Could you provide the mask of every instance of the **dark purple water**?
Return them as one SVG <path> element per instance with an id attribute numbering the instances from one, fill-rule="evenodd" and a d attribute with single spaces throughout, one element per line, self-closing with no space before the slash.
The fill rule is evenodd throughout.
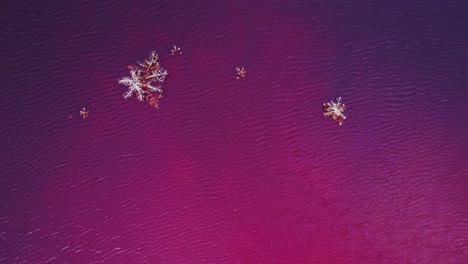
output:
<path id="1" fill-rule="evenodd" d="M 1 92 L 0 263 L 428 263 L 468 263 L 468 176 L 468 48 L 468 4 L 464 1 L 391 1 L 378 4 L 374 1 L 213 1 L 128 1 L 118 4 L 113 1 L 42 1 L 10 1 L 1 3 L 0 16 Z M 170 74 L 164 85 L 165 94 L 159 111 L 134 99 L 123 100 L 124 87 L 116 81 L 128 73 L 127 65 L 142 59 L 155 48 L 161 56 L 161 62 Z M 342 126 L 322 116 L 322 102 L 341 96 L 348 107 L 346 123 Z M 235 80 L 235 66 L 247 67 L 247 78 Z M 178 57 L 169 55 L 173 43 L 182 47 L 184 53 Z M 83 121 L 78 113 L 85 106 L 91 112 Z"/>

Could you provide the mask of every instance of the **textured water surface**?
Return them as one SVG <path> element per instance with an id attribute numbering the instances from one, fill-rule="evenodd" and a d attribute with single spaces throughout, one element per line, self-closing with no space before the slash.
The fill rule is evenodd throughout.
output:
<path id="1" fill-rule="evenodd" d="M 161 1 L 146 2 L 84 1 L 57 1 L 3 3 L 0 13 L 1 97 L 0 263 L 467 263 L 468 247 L 467 193 L 468 73 L 467 3 L 463 1 L 393 1 L 378 4 L 374 1 Z M 169 71 L 159 111 L 134 99 L 123 100 L 124 87 L 116 81 L 128 73 L 127 65 L 144 58 L 154 48 L 160 53 L 162 65 Z M 343 127 L 322 116 L 321 104 L 340 95 L 348 107 Z M 248 72 L 245 79 L 235 80 L 235 66 L 244 66 Z M 170 56 L 170 49 L 174 43 L 183 48 L 182 56 Z M 83 121 L 78 113 L 85 106 L 91 112 Z"/>

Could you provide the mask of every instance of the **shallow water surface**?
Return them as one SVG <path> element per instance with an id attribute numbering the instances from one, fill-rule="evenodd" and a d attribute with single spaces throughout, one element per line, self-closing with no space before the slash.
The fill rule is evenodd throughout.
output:
<path id="1" fill-rule="evenodd" d="M 2 93 L 0 183 L 0 263 L 428 263 L 466 263 L 468 226 L 467 213 L 467 117 L 468 49 L 466 3 L 431 1 L 375 3 L 371 1 L 253 1 L 180 1 L 152 2 L 78 1 L 67 3 L 25 1 L 1 5 L 0 22 L 3 40 L 0 45 Z M 162 65 L 169 73 L 159 111 L 133 98 L 123 100 L 124 87 L 116 82 L 128 73 L 127 65 L 143 59 L 154 48 L 160 53 Z M 347 106 L 347 118 L 342 126 L 322 116 L 322 103 L 340 95 Z M 248 76 L 237 81 L 235 66 L 245 66 Z M 172 44 L 182 47 L 183 55 L 170 56 Z M 78 115 L 83 106 L 91 112 L 85 120 Z"/>

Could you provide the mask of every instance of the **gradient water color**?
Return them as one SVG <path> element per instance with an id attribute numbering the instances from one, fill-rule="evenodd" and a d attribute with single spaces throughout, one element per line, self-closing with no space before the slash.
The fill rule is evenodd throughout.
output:
<path id="1" fill-rule="evenodd" d="M 468 48 L 467 1 L 63 1 L 26 1 L 1 3 L 1 102 L 0 263 L 428 263 L 467 263 L 468 127 Z M 160 53 L 162 65 L 169 73 L 159 111 L 134 99 L 123 100 L 124 87 L 116 82 L 128 73 L 127 65 L 144 58 L 153 48 Z M 322 103 L 340 96 L 347 106 L 345 123 L 341 126 L 322 115 Z M 236 80 L 235 66 L 246 67 L 247 77 Z M 174 43 L 184 50 L 181 56 L 169 55 Z M 84 106 L 91 112 L 85 120 L 78 115 Z"/>

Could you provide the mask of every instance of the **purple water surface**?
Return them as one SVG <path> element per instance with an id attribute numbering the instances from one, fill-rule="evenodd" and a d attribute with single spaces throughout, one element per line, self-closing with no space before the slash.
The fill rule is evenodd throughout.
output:
<path id="1" fill-rule="evenodd" d="M 446 263 L 467 263 L 468 125 L 468 34 L 468 4 L 464 1 L 273 1 L 174 1 L 56 1 L 3 3 L 0 13 L 1 45 L 1 105 L 0 263 Z M 169 73 L 159 111 L 134 99 L 123 100 L 124 87 L 116 81 L 129 73 L 126 66 L 144 58 L 154 48 L 160 53 L 162 65 Z M 343 127 L 322 116 L 322 103 L 340 95 L 348 107 Z M 245 66 L 248 77 L 236 80 L 235 66 Z M 180 56 L 169 55 L 173 43 L 183 48 Z M 90 110 L 88 118 L 82 120 L 78 113 L 84 106 Z"/>

